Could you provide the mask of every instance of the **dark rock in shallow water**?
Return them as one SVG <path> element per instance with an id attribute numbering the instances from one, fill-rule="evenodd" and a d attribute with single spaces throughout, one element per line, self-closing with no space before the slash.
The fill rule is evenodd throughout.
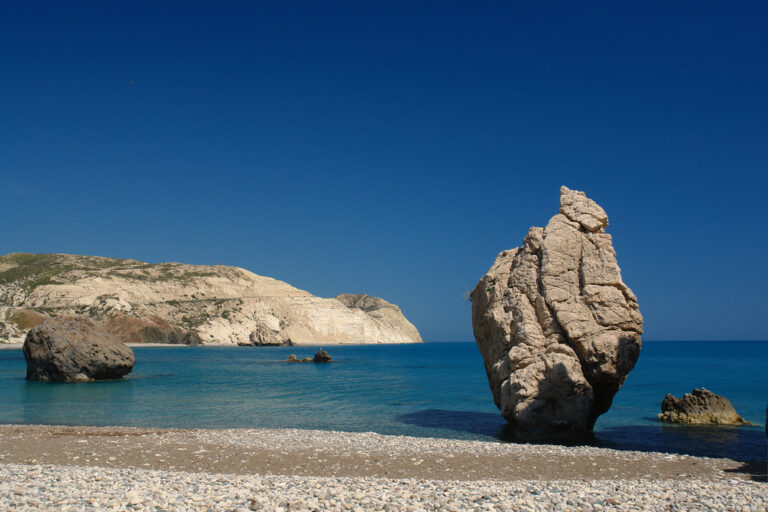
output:
<path id="1" fill-rule="evenodd" d="M 519 438 L 542 438 L 577 435 L 591 431 L 598 416 L 605 413 L 639 356 L 643 322 L 635 295 L 623 282 L 610 235 L 604 232 L 609 219 L 603 209 L 583 193 L 562 187 L 560 191 L 560 213 L 552 217 L 545 228 L 531 227 L 521 247 L 502 252 L 471 293 L 473 331 L 482 356 L 495 403 Z"/>
<path id="2" fill-rule="evenodd" d="M 322 349 L 315 353 L 315 354 L 313 358 L 313 362 L 320 363 L 324 363 L 331 362 L 332 358 L 328 352 L 323 349 Z"/>
<path id="3" fill-rule="evenodd" d="M 320 349 L 314 356 L 314 358 L 306 357 L 302 359 L 298 359 L 295 354 L 290 354 L 284 362 L 295 363 L 303 362 L 306 363 L 312 362 L 319 363 L 325 363 L 333 361 L 331 357 L 326 350 Z"/>
<path id="4" fill-rule="evenodd" d="M 661 404 L 662 413 L 657 416 L 663 421 L 673 423 L 702 425 L 702 424 L 725 425 L 749 425 L 749 423 L 739 416 L 728 399 L 704 388 L 692 390 L 692 393 L 686 394 L 680 399 L 668 393 Z"/>
<path id="5" fill-rule="evenodd" d="M 27 364 L 27 379 L 31 380 L 72 382 L 121 378 L 132 371 L 135 361 L 133 351 L 101 325 L 87 318 L 56 318 L 47 320 L 29 331 L 23 346 L 23 350 Z"/>

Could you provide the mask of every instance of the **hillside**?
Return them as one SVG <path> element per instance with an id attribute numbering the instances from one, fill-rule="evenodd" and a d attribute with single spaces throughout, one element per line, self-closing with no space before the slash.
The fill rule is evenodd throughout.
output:
<path id="1" fill-rule="evenodd" d="M 236 344 L 297 344 L 407 343 L 422 342 L 418 331 L 403 315 L 397 306 L 378 298 L 345 293 L 337 298 L 322 298 L 278 280 L 258 275 L 241 268 L 225 266 L 204 266 L 169 263 L 152 264 L 131 260 L 76 255 L 11 253 L 0 257 L 0 343 L 22 343 L 27 330 L 47 316 L 85 315 L 102 321 L 125 341 L 133 343 Z"/>

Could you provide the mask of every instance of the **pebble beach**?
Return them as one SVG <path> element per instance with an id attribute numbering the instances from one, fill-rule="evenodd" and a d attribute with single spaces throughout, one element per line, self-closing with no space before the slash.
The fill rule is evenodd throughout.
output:
<path id="1" fill-rule="evenodd" d="M 104 510 L 243 511 L 388 510 L 429 511 L 596 510 L 713 510 L 768 511 L 768 487 L 764 479 L 764 465 L 680 455 L 552 445 L 531 445 L 323 431 L 238 429 L 224 430 L 172 430 L 113 427 L 75 427 L 0 425 L 0 510 Z"/>

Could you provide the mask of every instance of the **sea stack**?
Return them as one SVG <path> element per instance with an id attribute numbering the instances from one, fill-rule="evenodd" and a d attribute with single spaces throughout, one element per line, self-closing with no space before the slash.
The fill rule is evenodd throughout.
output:
<path id="1" fill-rule="evenodd" d="M 517 436 L 524 438 L 542 438 L 585 433 L 592 429 L 597 417 L 608 410 L 616 393 L 635 364 L 640 352 L 643 321 L 635 295 L 623 282 L 610 235 L 605 232 L 609 218 L 603 209 L 583 193 L 563 186 L 560 190 L 560 210 L 544 228 L 531 227 L 521 247 L 502 252 L 471 293 L 474 336 L 483 358 L 494 400 Z"/>
<path id="2" fill-rule="evenodd" d="M 95 380 L 118 379 L 131 372 L 135 362 L 133 351 L 100 324 L 89 319 L 82 318 L 62 318 L 48 319 L 30 330 L 23 345 L 23 351 L 27 364 L 27 380 L 78 382 Z"/>

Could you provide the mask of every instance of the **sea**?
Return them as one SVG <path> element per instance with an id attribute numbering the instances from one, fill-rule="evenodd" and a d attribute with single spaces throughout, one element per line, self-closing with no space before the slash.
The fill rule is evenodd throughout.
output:
<path id="1" fill-rule="evenodd" d="M 135 370 L 123 380 L 82 383 L 44 383 L 25 380 L 26 364 L 21 349 L 0 350 L 0 424 L 41 424 L 192 428 L 287 428 L 331 430 L 517 443 L 492 400 L 481 357 L 473 342 L 400 345 L 327 346 L 335 362 L 328 364 L 283 363 L 291 352 L 301 358 L 312 355 L 319 347 L 135 347 Z M 597 420 L 593 434 L 567 443 L 630 450 L 654 451 L 715 457 L 727 457 L 743 461 L 765 461 L 767 454 L 765 424 L 768 395 L 768 342 L 720 341 L 644 342 L 638 362 L 615 398 L 611 409 Z M 659 423 L 660 403 L 668 392 L 678 396 L 701 386 L 729 398 L 737 411 L 755 426 L 682 426 Z"/>

